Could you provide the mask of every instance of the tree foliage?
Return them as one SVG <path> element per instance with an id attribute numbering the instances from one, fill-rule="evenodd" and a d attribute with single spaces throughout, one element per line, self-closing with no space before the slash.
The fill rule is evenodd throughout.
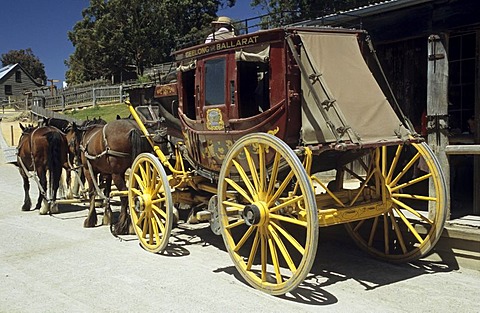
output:
<path id="1" fill-rule="evenodd" d="M 251 5 L 254 6 L 258 6 L 278 17 L 269 21 L 277 26 L 291 22 L 295 20 L 304 20 L 317 17 L 328 14 L 346 10 L 374 3 L 380 2 L 380 0 L 252 0 Z M 280 14 L 283 12 L 289 12 L 285 14 Z"/>
<path id="2" fill-rule="evenodd" d="M 66 75 L 67 82 L 74 83 L 108 77 L 130 71 L 134 69 L 138 75 L 142 75 L 145 67 L 170 60 L 170 55 L 176 39 L 185 35 L 192 34 L 206 28 L 215 17 L 218 9 L 223 6 L 233 6 L 236 0 L 91 0 L 89 7 L 82 12 L 83 19 L 75 24 L 72 31 L 67 34 L 75 49 L 66 64 L 69 68 Z"/>
<path id="3" fill-rule="evenodd" d="M 3 66 L 19 63 L 25 71 L 27 71 L 34 79 L 39 80 L 45 82 L 47 78 L 44 65 L 39 59 L 40 58 L 36 57 L 30 47 L 25 50 L 11 50 L 6 53 L 1 55 L 0 60 Z"/>

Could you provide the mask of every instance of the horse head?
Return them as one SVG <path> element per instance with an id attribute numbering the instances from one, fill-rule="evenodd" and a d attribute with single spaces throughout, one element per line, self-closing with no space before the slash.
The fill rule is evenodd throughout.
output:
<path id="1" fill-rule="evenodd" d="M 82 138 L 83 131 L 79 128 L 75 122 L 74 122 L 69 124 L 70 125 L 66 128 L 65 135 L 67 140 L 68 146 L 68 150 L 69 160 L 72 165 L 75 160 L 76 160 L 77 165 L 79 165 L 81 158 L 81 154 L 80 145 Z"/>

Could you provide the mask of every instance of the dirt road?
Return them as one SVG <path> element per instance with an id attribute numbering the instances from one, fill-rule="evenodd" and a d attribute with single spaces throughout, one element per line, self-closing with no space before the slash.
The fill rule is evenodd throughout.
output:
<path id="1" fill-rule="evenodd" d="M 167 251 L 163 254 L 152 254 L 142 250 L 135 236 L 125 236 L 120 239 L 113 237 L 105 225 L 88 230 L 82 227 L 87 212 L 84 206 L 60 206 L 60 213 L 53 216 L 39 216 L 38 211 L 22 212 L 23 192 L 19 171 L 11 164 L 0 165 L 0 312 L 243 312 L 352 312 L 473 312 L 478 310 L 477 298 L 480 285 L 480 271 L 461 270 L 454 265 L 439 261 L 423 260 L 413 264 L 393 265 L 372 259 L 353 245 L 336 239 L 340 229 L 322 229 L 316 262 L 304 283 L 291 293 L 280 297 L 269 296 L 248 286 L 239 276 L 226 251 L 221 237 L 213 235 L 207 224 L 194 226 L 186 224 L 174 229 Z M 36 200 L 37 190 L 32 181 L 32 200 Z"/>

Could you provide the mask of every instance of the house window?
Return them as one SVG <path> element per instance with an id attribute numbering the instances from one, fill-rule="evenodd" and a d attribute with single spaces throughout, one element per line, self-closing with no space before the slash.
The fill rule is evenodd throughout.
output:
<path id="1" fill-rule="evenodd" d="M 455 131 L 462 132 L 468 132 L 468 119 L 474 116 L 475 90 L 476 83 L 475 81 L 476 59 L 476 33 L 466 33 L 464 34 L 456 34 L 451 36 L 449 44 L 449 113 L 450 117 L 449 124 Z"/>
<path id="2" fill-rule="evenodd" d="M 13 95 L 12 88 L 12 86 L 10 85 L 6 85 L 4 86 L 5 88 L 5 95 Z"/>
<path id="3" fill-rule="evenodd" d="M 205 62 L 205 105 L 216 105 L 225 103 L 225 92 L 226 62 L 224 58 L 211 60 Z"/>
<path id="4" fill-rule="evenodd" d="M 16 71 L 15 76 L 15 81 L 19 83 L 23 82 L 22 81 L 22 75 L 21 71 Z"/>

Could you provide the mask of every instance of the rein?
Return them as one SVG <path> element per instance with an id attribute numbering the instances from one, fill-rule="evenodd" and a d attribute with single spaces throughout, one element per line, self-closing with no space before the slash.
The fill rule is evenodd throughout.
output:
<path id="1" fill-rule="evenodd" d="M 88 143 L 89 145 L 91 139 L 98 131 L 98 130 L 91 136 L 90 137 L 86 143 L 85 146 L 81 145 L 80 146 L 81 151 L 83 152 L 86 158 L 90 160 L 94 160 L 102 157 L 106 155 L 109 156 L 109 155 L 117 157 L 128 157 L 131 155 L 128 153 L 113 150 L 109 147 L 105 132 L 106 126 L 105 124 L 102 128 L 102 136 L 105 148 L 105 150 L 100 153 L 96 155 L 92 155 L 88 153 Z"/>

